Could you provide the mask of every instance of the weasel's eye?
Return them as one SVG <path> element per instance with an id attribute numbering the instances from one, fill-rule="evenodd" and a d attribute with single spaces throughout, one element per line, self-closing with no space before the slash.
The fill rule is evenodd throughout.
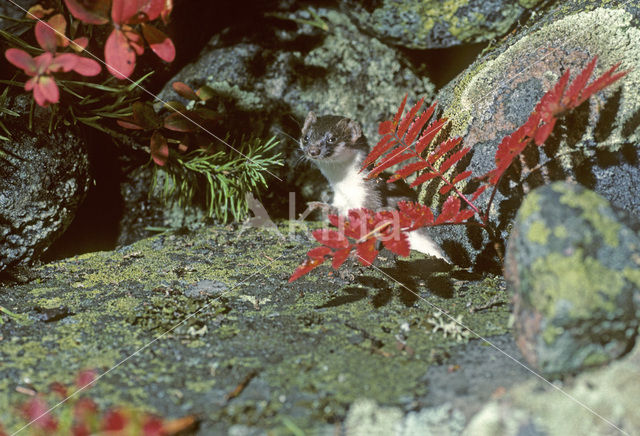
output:
<path id="1" fill-rule="evenodd" d="M 333 136 L 329 136 L 327 139 L 327 142 L 330 144 L 334 144 L 337 140 L 337 138 Z"/>
<path id="2" fill-rule="evenodd" d="M 309 142 L 309 135 L 305 135 L 303 138 L 303 142 L 305 143 Z"/>

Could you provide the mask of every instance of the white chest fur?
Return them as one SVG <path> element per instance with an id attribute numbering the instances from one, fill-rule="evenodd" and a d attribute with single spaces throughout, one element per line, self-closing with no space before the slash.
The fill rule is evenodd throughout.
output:
<path id="1" fill-rule="evenodd" d="M 365 181 L 362 173 L 359 173 L 360 166 L 352 160 L 351 162 L 324 162 L 318 163 L 318 166 L 331 185 L 334 194 L 332 206 L 336 208 L 341 215 L 346 215 L 349 209 L 359 208 L 364 207 L 366 195 L 367 195 Z"/>

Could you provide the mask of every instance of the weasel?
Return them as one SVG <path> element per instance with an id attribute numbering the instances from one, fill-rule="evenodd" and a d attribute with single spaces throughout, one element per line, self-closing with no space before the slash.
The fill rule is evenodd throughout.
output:
<path id="1" fill-rule="evenodd" d="M 362 132 L 360 124 L 353 120 L 337 115 L 316 116 L 314 112 L 309 112 L 304 123 L 299 144 L 306 157 L 314 162 L 329 182 L 334 194 L 331 206 L 338 214 L 347 215 L 349 209 L 364 208 L 376 211 L 385 208 L 395 208 L 399 201 L 416 201 L 416 193 L 402 180 L 391 183 L 379 180 L 366 180 L 360 169 L 369 151 L 368 143 Z M 425 228 L 408 233 L 411 249 L 448 261 L 441 249 L 431 238 Z"/>

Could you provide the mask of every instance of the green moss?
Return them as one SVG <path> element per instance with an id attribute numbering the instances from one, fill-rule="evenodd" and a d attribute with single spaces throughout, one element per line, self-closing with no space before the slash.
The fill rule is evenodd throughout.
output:
<path id="1" fill-rule="evenodd" d="M 552 325 L 554 324 L 548 324 L 544 329 L 541 336 L 543 340 L 546 344 L 553 344 L 556 340 L 564 331 L 563 327 Z"/>
<path id="2" fill-rule="evenodd" d="M 167 234 L 141 241 L 123 250 L 81 256 L 40 267 L 41 282 L 17 286 L 0 295 L 0 304 L 30 315 L 35 302 L 51 301 L 72 308 L 73 314 L 61 321 L 17 327 L 11 320 L 0 325 L 0 385 L 7 394 L 0 397 L 0 420 L 10 431 L 20 423 L 10 407 L 23 399 L 14 389 L 27 376 L 43 392 L 53 380 L 71 384 L 78 370 L 88 368 L 105 371 L 133 354 L 132 358 L 101 379 L 90 392 L 104 407 L 128 403 L 145 410 L 175 411 L 176 417 L 196 412 L 207 425 L 242 423 L 267 427 L 279 424 L 282 416 L 296 416 L 302 428 L 344 416 L 351 402 L 361 396 L 372 398 L 384 405 L 403 406 L 407 393 L 426 395 L 428 387 L 421 378 L 439 352 L 445 353 L 461 344 L 432 332 L 427 320 L 432 307 L 418 298 L 409 306 L 406 291 L 375 269 L 363 269 L 348 262 L 347 271 L 359 278 L 349 284 L 322 267 L 291 285 L 285 281 L 313 244 L 303 243 L 301 231 L 282 241 L 271 233 L 250 229 L 239 235 L 232 226 L 207 228 L 191 234 Z M 413 291 L 454 316 L 463 315 L 466 324 L 483 337 L 508 333 L 508 296 L 504 291 L 504 281 L 497 276 L 480 282 L 456 281 L 444 273 L 433 273 L 433 283 L 425 279 L 425 257 L 417 253 L 405 261 L 380 261 L 386 272 L 400 279 L 407 277 Z M 224 406 L 217 400 L 237 387 L 253 370 L 258 372 L 246 392 Z M 409 346 L 415 351 L 413 355 L 396 348 L 400 324 L 410 324 Z M 443 281 L 454 298 L 439 298 L 434 287 Z M 468 307 L 492 305 L 489 309 L 469 314 Z M 229 287 L 224 291 L 214 285 L 207 289 L 206 282 L 221 282 Z M 199 330 L 207 327 L 203 337 L 190 334 L 190 327 Z M 278 224 L 282 234 L 288 234 L 287 222 Z M 189 292 L 201 282 L 203 292 Z"/>
<path id="3" fill-rule="evenodd" d="M 583 366 L 586 367 L 594 366 L 598 366 L 607 362 L 611 360 L 611 356 L 610 356 L 603 352 L 593 351 L 584 358 L 583 362 Z"/>
<path id="4" fill-rule="evenodd" d="M 529 240 L 536 243 L 543 245 L 547 244 L 548 238 L 551 233 L 550 229 L 548 229 L 544 223 L 540 221 L 536 221 L 530 225 L 529 230 L 527 235 Z"/>
<path id="5" fill-rule="evenodd" d="M 567 229 L 564 225 L 558 225 L 553 229 L 553 233 L 556 238 L 561 239 L 565 239 L 569 234 L 568 230 Z"/>
<path id="6" fill-rule="evenodd" d="M 606 244 L 613 247 L 618 247 L 620 242 L 618 235 L 622 225 L 615 220 L 601 213 L 599 209 L 609 207 L 608 202 L 598 194 L 593 191 L 585 190 L 580 193 L 562 191 L 560 202 L 568 206 L 580 209 L 582 211 L 581 216 L 590 223 L 595 230 L 603 237 Z"/>
<path id="7" fill-rule="evenodd" d="M 627 267 L 623 269 L 622 274 L 626 280 L 627 280 L 634 284 L 636 288 L 640 291 L 640 268 L 633 268 Z"/>
<path id="8" fill-rule="evenodd" d="M 533 282 L 533 289 L 530 296 L 533 306 L 539 309 L 545 317 L 552 318 L 563 315 L 578 319 L 585 319 L 590 317 L 594 312 L 599 311 L 614 313 L 617 309 L 615 299 L 624 288 L 624 280 L 620 272 L 609 269 L 596 260 L 590 257 L 584 257 L 581 249 L 577 249 L 572 255 L 567 256 L 557 253 L 552 253 L 535 261 L 532 267 L 531 276 L 536 278 Z"/>
<path id="9" fill-rule="evenodd" d="M 527 220 L 532 214 L 540 210 L 540 201 L 541 197 L 539 193 L 531 192 L 525 198 L 519 210 L 519 220 L 523 221 Z"/>

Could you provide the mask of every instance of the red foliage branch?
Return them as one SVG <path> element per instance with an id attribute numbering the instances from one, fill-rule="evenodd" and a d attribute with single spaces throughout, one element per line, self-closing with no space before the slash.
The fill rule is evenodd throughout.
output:
<path id="1" fill-rule="evenodd" d="M 622 78 L 627 72 L 616 72 L 620 64 L 615 65 L 588 85 L 597 61 L 597 56 L 578 74 L 569 87 L 570 70 L 566 71 L 553 88 L 544 95 L 525 123 L 501 141 L 495 155 L 495 168 L 474 180 L 480 182 L 479 188 L 469 195 L 463 194 L 459 184 L 471 176 L 471 171 L 456 173 L 455 167 L 471 149 L 461 146 L 462 139 L 458 137 L 443 141 L 436 146 L 432 143 L 448 120 L 439 119 L 424 127 L 435 111 L 435 103 L 420 114 L 423 98 L 403 117 L 407 96 L 403 100 L 394 118 L 380 123 L 379 134 L 383 136 L 364 161 L 362 169 L 374 165 L 366 178 L 374 178 L 383 171 L 398 164 L 406 163 L 389 178 L 388 182 L 404 179 L 421 171 L 410 186 L 415 187 L 437 178 L 444 184 L 438 192 L 447 197 L 437 218 L 427 206 L 411 202 L 399 203 L 398 210 L 375 212 L 365 209 L 351 210 L 346 218 L 331 215 L 328 220 L 338 230 L 320 229 L 313 232 L 313 236 L 322 245 L 309 251 L 306 259 L 291 275 L 289 282 L 293 282 L 331 258 L 333 268 L 338 269 L 353 251 L 362 265 L 369 266 L 377 256 L 376 241 L 380 240 L 387 249 L 401 256 L 407 256 L 410 248 L 407 233 L 422 227 L 449 224 L 470 224 L 469 219 L 476 215 L 478 220 L 475 224 L 485 229 L 494 240 L 496 232 L 489 221 L 489 211 L 502 177 L 517 156 L 533 143 L 540 146 L 546 141 L 560 117 L 579 106 L 594 94 Z M 487 188 L 493 189 L 483 213 L 474 203 Z"/>
<path id="2" fill-rule="evenodd" d="M 59 382 L 55 382 L 50 385 L 50 392 L 55 394 L 55 406 L 51 406 L 42 393 L 36 395 L 21 405 L 20 410 L 22 417 L 29 423 L 25 434 L 32 435 L 62 435 L 85 436 L 97 434 L 155 436 L 170 435 L 182 432 L 192 428 L 197 419 L 193 415 L 171 420 L 165 419 L 123 406 L 116 407 L 103 411 L 93 399 L 87 396 L 78 397 L 75 393 L 89 387 L 96 381 L 96 374 L 92 371 L 86 370 L 78 373 L 75 383 L 75 390 Z M 0 424 L 0 436 L 5 435 Z"/>
<path id="3" fill-rule="evenodd" d="M 172 62 L 176 56 L 175 47 L 171 39 L 161 31 L 149 23 L 160 17 L 166 22 L 173 6 L 171 0 L 96 0 L 89 2 L 78 0 L 65 0 L 65 4 L 73 16 L 84 23 L 98 25 L 113 23 L 113 29 L 106 41 L 104 49 L 105 62 L 110 73 L 118 79 L 127 79 L 135 69 L 136 57 L 143 54 L 145 40 L 156 55 L 166 62 Z M 141 31 L 136 28 L 137 24 L 141 26 Z"/>

